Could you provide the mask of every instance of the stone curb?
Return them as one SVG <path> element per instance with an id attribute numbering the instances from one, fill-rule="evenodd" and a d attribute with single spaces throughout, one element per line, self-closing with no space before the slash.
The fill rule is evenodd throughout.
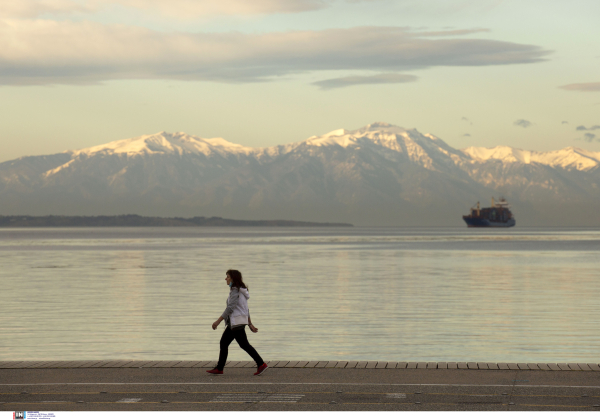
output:
<path id="1" fill-rule="evenodd" d="M 558 371 L 579 371 L 600 372 L 600 363 L 537 363 L 473 362 L 396 362 L 372 361 L 266 361 L 270 368 L 309 368 L 328 369 L 332 368 L 343 369 L 455 369 L 478 370 L 535 370 Z M 215 365 L 217 361 L 145 361 L 123 360 L 93 360 L 84 361 L 0 361 L 0 369 L 59 369 L 112 368 L 123 369 L 130 368 L 202 368 Z M 226 368 L 256 368 L 255 363 L 250 361 L 230 361 L 226 363 Z"/>

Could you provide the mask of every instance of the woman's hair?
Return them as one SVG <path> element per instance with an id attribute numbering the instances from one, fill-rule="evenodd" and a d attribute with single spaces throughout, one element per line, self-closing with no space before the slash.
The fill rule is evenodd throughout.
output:
<path id="1" fill-rule="evenodd" d="M 240 288 L 244 288 L 248 289 L 244 282 L 243 283 L 243 278 L 241 272 L 237 270 L 229 269 L 225 274 L 229 275 L 232 280 L 233 285 L 231 286 L 233 287 Z"/>

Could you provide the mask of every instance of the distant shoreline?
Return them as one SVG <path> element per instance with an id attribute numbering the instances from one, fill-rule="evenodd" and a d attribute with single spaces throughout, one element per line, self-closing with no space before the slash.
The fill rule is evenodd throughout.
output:
<path id="1" fill-rule="evenodd" d="M 170 218 L 160 217 L 148 217 L 132 214 L 127 215 L 107 216 L 30 216 L 22 215 L 0 216 L 0 228 L 13 227 L 131 227 L 182 227 L 199 226 L 268 227 L 354 227 L 348 223 L 327 223 L 284 220 L 244 220 L 226 219 L 219 217 L 198 217 L 188 218 L 174 217 Z"/>

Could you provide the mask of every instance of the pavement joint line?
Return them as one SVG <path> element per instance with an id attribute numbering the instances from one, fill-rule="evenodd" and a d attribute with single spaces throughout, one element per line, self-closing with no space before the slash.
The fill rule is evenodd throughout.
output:
<path id="1" fill-rule="evenodd" d="M 106 393 L 107 395 L 110 394 L 179 394 L 179 391 L 111 391 Z M 66 395 L 64 394 L 73 395 L 96 395 L 100 393 L 98 391 L 92 392 L 70 392 L 67 391 L 63 392 L 58 392 L 46 393 L 32 392 L 27 395 Z M 186 391 L 186 394 L 223 394 L 223 391 Z M 236 392 L 228 392 L 231 394 L 257 394 L 255 392 L 234 391 Z M 18 392 L 16 393 L 0 393 L 0 395 L 22 395 Z M 278 392 L 278 394 L 288 393 L 291 394 L 295 394 L 292 392 Z M 272 393 L 266 393 L 266 395 L 270 395 Z"/>
<path id="2" fill-rule="evenodd" d="M 480 394 L 448 393 L 425 393 L 419 395 L 445 395 L 469 397 L 497 397 L 508 398 L 508 395 L 488 394 L 484 395 Z M 582 398 L 581 396 L 549 395 L 512 395 L 511 397 L 533 398 L 537 397 L 568 398 Z M 155 392 L 116 392 L 111 394 L 176 394 L 179 392 L 164 392 L 159 391 Z M 383 393 L 363 392 L 346 392 L 347 395 L 385 395 L 390 394 L 387 392 Z M 222 392 L 215 392 L 208 391 L 204 392 L 186 392 L 189 394 L 222 394 Z M 229 394 L 242 395 L 253 395 L 257 392 L 229 392 Z M 65 393 L 32 393 L 29 395 L 65 395 Z M 336 394 L 336 392 L 304 392 L 304 394 Z M 67 395 L 83 395 L 98 394 L 97 392 L 89 393 L 84 393 L 80 392 L 72 393 L 71 392 Z M 276 394 L 286 394 L 295 395 L 295 392 L 279 392 Z M 21 393 L 10 393 L 8 394 L 0 394 L 1 395 L 18 395 Z M 405 393 L 408 395 L 418 395 L 413 393 Z M 592 397 L 600 397 L 600 396 L 589 396 Z"/>
<path id="3" fill-rule="evenodd" d="M 508 395 L 488 394 L 474 394 L 452 393 L 423 393 L 419 395 L 444 395 L 467 396 L 495 397 L 506 397 L 504 398 L 513 397 L 521 397 L 525 398 L 534 397 L 546 397 L 569 398 L 583 398 L 581 395 L 554 395 L 550 394 L 546 395 L 539 395 L 517 394 Z M 353 393 L 349 392 L 346 394 L 387 394 L 385 393 Z M 585 398 L 592 397 L 600 397 L 600 395 L 595 396 L 593 395 Z M 413 393 L 405 393 L 409 395 L 411 394 L 416 395 Z"/>
<path id="4" fill-rule="evenodd" d="M 404 392 L 408 395 L 445 395 L 468 396 L 495 397 L 508 397 L 508 395 L 490 394 L 476 394 L 454 393 L 418 393 Z M 106 395 L 115 394 L 179 394 L 179 391 L 122 391 L 117 392 L 110 392 Z M 554 397 L 577 398 L 584 398 L 579 395 L 575 396 L 555 395 L 513 395 L 517 397 Z M 388 395 L 390 392 L 343 392 L 347 395 Z M 186 394 L 223 394 L 223 391 L 186 391 Z M 301 391 L 305 394 L 337 394 L 337 392 L 331 391 Z M 232 391 L 226 393 L 233 395 L 256 395 L 256 392 Z M 68 393 L 66 392 L 37 393 L 33 392 L 27 395 L 64 395 Z M 69 395 L 96 395 L 100 392 L 68 392 Z M 279 392 L 260 394 L 263 395 L 284 394 L 297 395 L 297 392 Z M 19 395 L 22 393 L 0 393 L 0 395 Z M 596 396 L 592 395 L 587 397 L 600 397 L 600 395 Z"/>
<path id="5" fill-rule="evenodd" d="M 162 383 L 145 382 L 129 383 L 90 383 L 77 382 L 73 383 L 38 383 L 0 384 L 0 386 L 45 386 L 68 385 L 74 385 L 78 386 L 85 385 L 255 385 L 292 385 L 296 386 L 311 385 L 332 385 L 339 386 L 343 385 L 354 386 L 443 386 L 466 387 L 472 386 L 477 387 L 506 387 L 533 388 L 575 388 L 600 389 L 600 386 L 570 385 L 524 385 L 502 384 L 455 384 L 403 383 L 369 383 L 365 382 L 357 383 L 338 383 L 334 382 L 326 383 L 301 383 L 295 382 L 291 383 L 283 382 L 184 382 Z"/>
<path id="6" fill-rule="evenodd" d="M 578 408 L 583 408 L 587 407 L 591 407 L 587 405 L 583 406 L 562 405 L 548 405 L 528 404 L 519 404 L 519 406 L 523 406 L 540 407 L 559 407 Z"/>

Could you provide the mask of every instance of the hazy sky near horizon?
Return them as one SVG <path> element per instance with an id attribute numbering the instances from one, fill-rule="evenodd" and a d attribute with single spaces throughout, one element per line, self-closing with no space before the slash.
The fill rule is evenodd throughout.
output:
<path id="1" fill-rule="evenodd" d="M 600 151 L 600 3 L 596 0 L 551 1 L 531 0 L 181 0 L 3 0 L 0 5 L 0 108 L 1 162 L 25 155 L 49 154 L 161 131 L 180 131 L 206 138 L 219 137 L 247 146 L 260 147 L 296 142 L 340 128 L 355 129 L 379 120 L 433 134 L 455 147 L 504 145 L 543 151 L 573 146 Z"/>

